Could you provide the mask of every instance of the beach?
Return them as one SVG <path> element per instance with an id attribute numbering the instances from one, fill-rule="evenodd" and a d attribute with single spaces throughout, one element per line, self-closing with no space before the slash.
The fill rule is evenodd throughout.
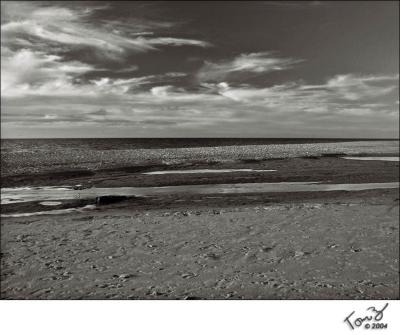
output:
<path id="1" fill-rule="evenodd" d="M 326 185 L 361 185 L 372 183 L 385 185 L 399 181 L 399 161 L 387 160 L 344 159 L 344 157 L 398 157 L 398 141 L 388 143 L 348 142 L 298 144 L 281 144 L 187 148 L 157 148 L 90 151 L 92 156 L 79 159 L 82 152 L 73 151 L 62 154 L 7 152 L 1 155 L 7 167 L 2 169 L 2 201 L 7 197 L 8 191 L 17 188 L 34 195 L 45 187 L 67 193 L 72 190 L 81 197 L 60 200 L 51 206 L 43 203 L 44 199 L 9 199 L 10 203 L 2 203 L 1 238 L 2 271 L 1 295 L 3 299 L 398 299 L 399 209 L 399 187 L 350 191 L 341 190 L 319 191 L 291 191 L 290 187 L 299 182 Z M 95 198 L 83 198 L 86 191 L 100 189 L 112 190 L 119 187 L 158 190 L 149 196 L 126 196 L 113 203 L 99 205 Z M 227 190 L 227 186 L 257 184 L 288 184 L 288 191 L 253 191 L 237 193 Z M 184 187 L 182 192 L 169 191 L 171 187 Z M 197 192 L 203 186 L 210 187 L 211 191 Z M 115 159 L 116 155 L 125 157 L 126 161 Z M 61 214 L 50 214 L 51 210 L 60 210 Z M 76 207 L 73 212 L 61 212 Z"/>
<path id="2" fill-rule="evenodd" d="M 134 332 L 140 334 L 261 334 L 267 332 L 274 334 L 341 334 L 346 331 L 378 329 L 400 334 L 400 324 L 395 322 L 400 310 L 400 262 L 399 1 L 338 2 L 328 1 L 194 2 L 118 1 L 1 1 L 1 11 L 0 266 L 0 313 L 5 334 L 102 334 Z"/>

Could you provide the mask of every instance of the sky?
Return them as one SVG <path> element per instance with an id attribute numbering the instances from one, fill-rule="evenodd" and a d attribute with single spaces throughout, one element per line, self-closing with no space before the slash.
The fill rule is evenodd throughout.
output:
<path id="1" fill-rule="evenodd" d="M 1 138 L 106 137 L 214 137 L 399 138 L 399 1 L 332 2 L 327 1 L 163 2 L 121 2 L 73 1 L 23 2 L 1 1 Z"/>

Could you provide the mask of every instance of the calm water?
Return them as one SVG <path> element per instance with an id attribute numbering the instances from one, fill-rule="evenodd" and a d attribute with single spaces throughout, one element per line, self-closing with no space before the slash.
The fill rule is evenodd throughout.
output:
<path id="1" fill-rule="evenodd" d="M 357 160 L 374 161 L 372 160 L 382 161 L 386 161 L 399 162 L 399 157 L 352 157 L 348 156 L 350 157 L 343 157 L 344 159 Z"/>
<path id="2" fill-rule="evenodd" d="M 146 149 L 181 148 L 206 147 L 235 146 L 252 145 L 292 144 L 301 144 L 347 142 L 369 142 L 378 140 L 340 139 L 315 139 L 293 138 L 113 138 L 81 139 L 76 138 L 74 139 L 1 139 L 1 149 L 6 152 L 18 152 L 42 150 L 58 150 L 62 149 L 67 150 L 85 149 L 94 150 L 107 150 Z M 382 140 L 379 142 L 393 142 L 393 140 Z"/>
<path id="3" fill-rule="evenodd" d="M 51 209 L 52 206 L 56 206 L 63 203 L 55 200 L 88 199 L 95 199 L 96 196 L 113 195 L 124 196 L 150 196 L 168 194 L 229 194 L 252 193 L 275 192 L 308 192 L 323 191 L 327 192 L 332 191 L 357 191 L 375 189 L 382 189 L 399 188 L 399 182 L 385 183 L 341 184 L 326 184 L 315 182 L 284 182 L 280 183 L 252 183 L 230 184 L 196 185 L 171 186 L 161 187 L 129 187 L 107 188 L 94 188 L 77 191 L 69 187 L 45 187 L 3 188 L 2 191 L 1 204 L 7 204 L 20 203 L 32 201 L 40 202 L 41 205 L 49 207 L 49 210 L 27 213 L 15 213 L 1 214 L 1 217 L 25 217 L 37 215 L 58 215 L 95 209 L 96 205 L 87 205 L 83 207 L 62 209 Z"/>
<path id="4" fill-rule="evenodd" d="M 33 201 L 40 201 L 38 202 L 50 201 L 80 199 L 94 199 L 98 196 L 149 196 L 169 194 L 227 194 L 250 193 L 281 192 L 304 192 L 327 191 L 356 191 L 374 189 L 386 189 L 399 187 L 399 182 L 380 183 L 340 184 L 327 184 L 316 182 L 282 182 L 278 183 L 250 183 L 228 184 L 187 185 L 154 187 L 125 187 L 103 188 L 92 188 L 80 190 L 75 190 L 71 187 L 33 187 L 11 188 L 2 188 L 1 203 L 6 204 L 19 203 Z"/>
<path id="5" fill-rule="evenodd" d="M 246 169 L 195 169 L 193 170 L 167 170 L 159 171 L 145 172 L 141 174 L 150 175 L 154 175 L 175 174 L 196 174 L 201 173 L 199 174 L 216 173 L 225 173 L 246 172 L 252 173 L 267 172 L 274 172 L 278 170 Z"/>

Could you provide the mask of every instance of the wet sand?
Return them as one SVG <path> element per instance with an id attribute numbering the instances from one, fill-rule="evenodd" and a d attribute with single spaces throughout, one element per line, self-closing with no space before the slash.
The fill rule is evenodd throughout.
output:
<path id="1" fill-rule="evenodd" d="M 264 182 L 311 182 L 318 181 L 326 183 L 352 183 L 391 182 L 399 180 L 399 162 L 350 160 L 344 159 L 340 156 L 328 155 L 314 156 L 264 159 L 258 158 L 208 162 L 203 160 L 195 160 L 186 162 L 166 163 L 157 162 L 137 163 L 128 166 L 93 169 L 83 169 L 55 171 L 26 172 L 20 173 L 5 170 L 2 179 L 2 187 L 41 186 L 70 185 L 82 185 L 86 187 L 118 187 L 129 186 L 133 187 L 205 184 L 249 183 Z M 214 173 L 151 175 L 146 173 L 157 171 L 181 170 L 188 170 L 223 169 L 227 170 L 232 169 L 277 170 L 262 172 L 263 171 L 225 173 L 218 174 Z"/>
<path id="2" fill-rule="evenodd" d="M 234 145 L 210 147 L 174 147 L 145 149 L 135 148 L 131 149 L 123 145 L 116 148 L 111 140 L 104 141 L 94 140 L 100 147 L 79 141 L 74 145 L 68 142 L 62 146 L 56 145 L 58 141 L 51 141 L 45 140 L 47 144 L 23 147 L 19 150 L 7 148 L 3 142 L 1 155 L 2 167 L 1 171 L 3 187 L 11 184 L 15 185 L 31 181 L 35 183 L 47 182 L 64 178 L 89 177 L 95 173 L 103 171 L 108 178 L 109 173 L 122 172 L 132 173 L 141 171 L 146 172 L 149 167 L 171 169 L 175 166 L 186 167 L 196 166 L 198 168 L 214 168 L 214 165 L 226 164 L 226 168 L 233 164 L 232 168 L 241 168 L 237 163 L 241 162 L 251 164 L 274 160 L 282 160 L 286 162 L 289 158 L 304 157 L 314 159 L 321 157 L 329 157 L 333 158 L 346 155 L 353 156 L 399 156 L 399 144 L 398 140 L 390 141 L 362 141 L 318 143 L 301 143 L 257 145 Z M 242 168 L 254 168 L 249 165 Z M 170 139 L 164 141 L 167 145 Z"/>

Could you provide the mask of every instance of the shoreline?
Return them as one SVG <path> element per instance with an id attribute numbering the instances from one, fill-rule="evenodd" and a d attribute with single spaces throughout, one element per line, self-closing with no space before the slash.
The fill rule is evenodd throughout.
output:
<path id="1" fill-rule="evenodd" d="M 145 168 L 152 165 L 157 166 L 169 166 L 191 164 L 202 165 L 249 163 L 258 163 L 305 157 L 312 159 L 345 156 L 369 156 L 373 155 L 388 156 L 399 156 L 398 141 L 383 142 L 379 141 L 366 141 L 364 142 L 345 142 L 323 143 L 290 144 L 252 145 L 242 145 L 207 147 L 169 148 L 161 149 L 129 149 L 107 148 L 91 149 L 87 147 L 77 148 L 60 147 L 50 144 L 42 150 L 27 150 L 23 152 L 9 152 L 2 150 L 1 156 L 2 166 L 2 178 L 6 178 L 21 175 L 35 175 L 57 173 L 91 174 L 96 171 L 111 171 L 127 168 Z"/>
<path id="2" fill-rule="evenodd" d="M 145 198 L 133 197 L 85 211 L 65 214 L 1 218 L 2 258 L 1 299 L 399 299 L 398 259 L 399 245 L 399 189 L 375 189 L 360 191 L 325 191 L 311 192 L 159 195 Z M 79 185 L 83 188 L 98 187 L 159 187 L 173 185 L 188 185 L 295 182 L 319 181 L 328 184 L 349 184 L 399 182 L 399 162 L 351 160 L 342 159 L 340 153 L 331 152 L 319 155 L 309 152 L 306 157 L 262 158 L 253 152 L 239 159 L 206 161 L 192 154 L 185 163 L 175 161 L 176 156 L 169 157 L 168 163 L 160 161 L 134 162 L 127 160 L 117 167 L 98 168 L 74 170 L 73 163 L 68 170 L 50 172 L 45 169 L 39 174 L 26 166 L 2 177 L 2 187 Z M 142 173 L 177 169 L 234 169 L 277 170 L 268 172 L 202 173 L 160 175 Z M 39 208 L 37 203 L 2 205 L 2 213 L 33 212 Z M 93 204 L 78 198 L 46 209 L 60 209 Z M 373 155 L 387 156 L 381 152 Z"/>
<path id="3" fill-rule="evenodd" d="M 245 159 L 233 161 L 219 162 L 194 161 L 183 163 L 168 164 L 149 162 L 145 164 L 138 164 L 102 169 L 73 169 L 41 173 L 21 173 L 9 175 L 2 174 L 2 187 L 75 185 L 82 184 L 86 187 L 155 186 L 202 184 L 212 184 L 260 182 L 298 182 L 319 181 L 329 183 L 350 183 L 389 182 L 399 180 L 399 162 L 387 161 L 377 161 L 349 160 L 334 156 L 317 156 L 269 159 Z M 151 171 L 210 169 L 234 169 L 277 170 L 266 172 L 238 172 L 222 174 L 207 174 L 195 173 L 188 175 L 147 175 Z"/>

